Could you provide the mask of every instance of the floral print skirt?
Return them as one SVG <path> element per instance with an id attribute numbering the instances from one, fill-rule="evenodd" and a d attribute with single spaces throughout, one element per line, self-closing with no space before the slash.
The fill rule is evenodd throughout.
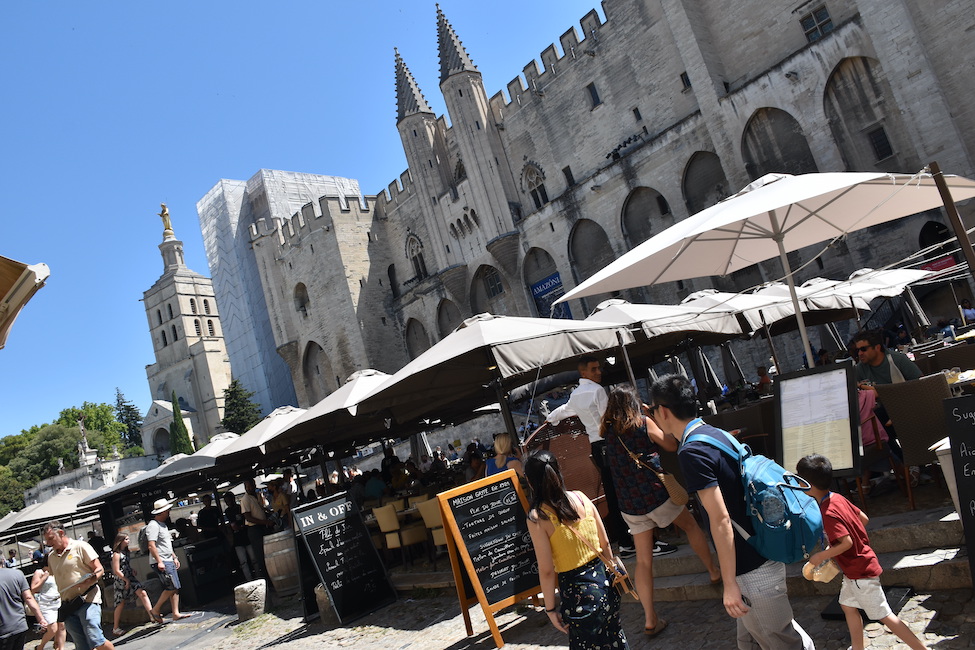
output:
<path id="1" fill-rule="evenodd" d="M 569 647 L 573 650 L 621 650 L 629 648 L 620 621 L 620 596 L 612 586 L 602 561 L 597 558 L 575 569 L 558 574 L 558 584 L 561 597 L 560 610 L 563 621 L 569 629 Z"/>
<path id="2" fill-rule="evenodd" d="M 116 576 L 113 577 L 114 581 L 114 602 L 116 607 L 127 600 L 131 602 L 134 601 L 137 590 L 143 589 L 143 585 L 133 576 L 129 575 L 130 580 L 129 589 L 125 589 L 125 585 L 124 580 L 120 579 Z"/>

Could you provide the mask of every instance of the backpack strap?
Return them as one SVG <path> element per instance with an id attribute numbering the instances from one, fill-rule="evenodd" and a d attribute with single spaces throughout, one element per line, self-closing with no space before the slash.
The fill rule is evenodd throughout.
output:
<path id="1" fill-rule="evenodd" d="M 750 450 L 739 442 L 726 431 L 715 428 L 722 436 L 718 437 L 696 432 L 692 432 L 683 438 L 678 453 L 683 449 L 685 444 L 693 442 L 702 442 L 722 452 L 740 467 L 738 473 L 742 477 L 741 465 L 744 459 L 751 455 Z M 740 525 L 729 515 L 729 519 L 733 527 L 746 542 L 753 536 Z"/>

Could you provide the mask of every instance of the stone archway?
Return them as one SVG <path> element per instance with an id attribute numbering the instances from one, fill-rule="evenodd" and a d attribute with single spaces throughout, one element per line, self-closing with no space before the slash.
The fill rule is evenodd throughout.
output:
<path id="1" fill-rule="evenodd" d="M 621 222 L 623 235 L 627 245 L 627 249 L 631 249 L 647 240 L 653 235 L 655 230 L 659 232 L 671 224 L 662 222 L 665 215 L 671 215 L 670 205 L 663 196 L 656 190 L 648 187 L 637 187 L 629 194 L 624 203 Z"/>
<path id="2" fill-rule="evenodd" d="M 406 341 L 408 353 L 411 359 L 415 358 L 431 347 L 431 343 L 425 328 L 421 322 L 411 317 L 407 322 L 406 327 Z"/>
<path id="3" fill-rule="evenodd" d="M 168 430 L 162 427 L 158 427 L 151 435 L 151 450 L 147 453 L 153 453 L 163 457 L 167 457 L 171 455 L 170 440 L 170 434 Z"/>
<path id="4" fill-rule="evenodd" d="M 688 163 L 683 176 L 682 187 L 689 214 L 693 215 L 725 198 L 731 194 L 728 181 L 722 167 L 719 157 L 714 152 L 700 151 L 692 155 Z"/>
<path id="5" fill-rule="evenodd" d="M 438 332 L 441 339 L 453 331 L 464 320 L 457 305 L 449 299 L 443 299 L 438 306 L 437 319 Z"/>
<path id="6" fill-rule="evenodd" d="M 758 110 L 752 115 L 742 135 L 742 155 L 746 170 L 752 180 L 773 172 L 796 174 L 818 172 L 817 167 L 805 135 L 796 119 L 786 111 L 776 108 L 766 107 Z"/>
<path id="7" fill-rule="evenodd" d="M 312 341 L 307 344 L 302 363 L 302 379 L 310 405 L 314 405 L 330 393 L 329 383 L 332 375 L 331 365 L 328 358 L 323 349 L 317 342 Z"/>
<path id="8" fill-rule="evenodd" d="M 839 149 L 847 171 L 886 171 L 893 172 L 920 168 L 921 164 L 910 152 L 914 149 L 903 145 L 911 141 L 894 102 L 894 95 L 878 61 L 867 57 L 852 57 L 841 60 L 831 74 L 824 89 L 824 109 L 832 135 Z"/>
<path id="9" fill-rule="evenodd" d="M 547 251 L 541 248 L 532 248 L 526 253 L 523 265 L 523 271 L 525 284 L 532 298 L 537 317 L 573 318 L 567 303 L 561 303 L 552 309 L 554 300 L 565 294 L 562 278 L 552 257 Z"/>
<path id="10" fill-rule="evenodd" d="M 576 284 L 579 284 L 615 260 L 616 256 L 605 230 L 596 222 L 586 219 L 580 219 L 573 228 L 569 238 L 569 255 L 570 263 Z M 614 297 L 614 294 L 600 294 L 580 299 L 587 314 L 597 305 L 604 300 Z"/>
<path id="11" fill-rule="evenodd" d="M 483 265 L 478 268 L 473 277 L 470 291 L 472 314 L 486 313 L 499 314 L 501 315 L 517 313 L 517 311 L 509 308 L 510 294 L 510 284 L 504 276 L 496 267 L 489 265 Z"/>

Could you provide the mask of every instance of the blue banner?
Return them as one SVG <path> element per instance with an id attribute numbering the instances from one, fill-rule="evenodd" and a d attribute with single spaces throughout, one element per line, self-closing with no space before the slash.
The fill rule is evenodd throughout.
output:
<path id="1" fill-rule="evenodd" d="M 553 303 L 565 293 L 561 279 L 560 274 L 557 272 L 530 286 L 531 291 L 539 316 L 564 319 L 573 319 L 567 302 L 561 303 L 553 307 Z"/>

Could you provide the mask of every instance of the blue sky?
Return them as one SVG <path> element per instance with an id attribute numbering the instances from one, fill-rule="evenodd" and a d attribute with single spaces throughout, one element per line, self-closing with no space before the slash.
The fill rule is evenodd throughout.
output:
<path id="1" fill-rule="evenodd" d="M 6 62 L 0 116 L 3 132 L 0 150 L 0 254 L 23 262 L 49 264 L 52 276 L 19 317 L 0 356 L 0 437 L 55 419 L 61 409 L 87 401 L 114 403 L 116 386 L 143 411 L 150 402 L 144 367 L 154 361 L 141 296 L 161 274 L 159 202 L 167 202 L 190 269 L 209 275 L 194 204 L 221 178 L 247 179 L 262 167 L 357 178 L 365 193 L 378 193 L 407 167 L 395 126 L 394 46 L 398 48 L 436 113 L 445 112 L 439 92 L 435 2 L 360 0 L 347 3 L 312 1 L 270 3 L 209 1 L 203 2 L 10 2 L 0 8 L 0 53 Z M 440 4 L 484 78 L 489 96 L 504 88 L 535 57 L 595 7 L 593 0 L 543 0 L 534 2 L 441 0 Z"/>

